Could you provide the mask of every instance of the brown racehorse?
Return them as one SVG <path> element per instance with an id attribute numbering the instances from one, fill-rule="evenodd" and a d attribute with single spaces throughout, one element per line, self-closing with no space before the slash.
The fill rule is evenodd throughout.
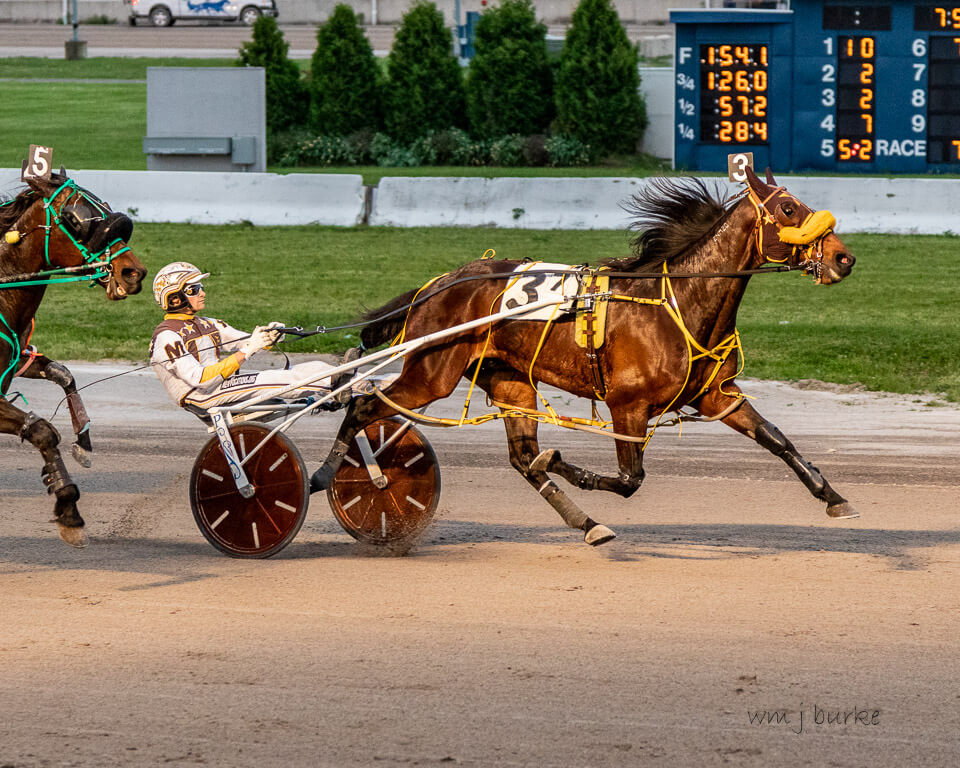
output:
<path id="1" fill-rule="evenodd" d="M 413 410 L 452 393 L 461 375 L 473 376 L 475 362 L 482 360 L 477 382 L 496 403 L 507 408 L 535 409 L 538 397 L 531 383 L 544 382 L 581 397 L 596 397 L 598 378 L 611 415 L 620 472 L 615 476 L 601 476 L 567 463 L 556 450 L 539 450 L 536 420 L 505 419 L 511 463 L 572 527 L 584 530 L 586 542 L 597 545 L 614 537 L 612 530 L 591 520 L 549 479 L 550 472 L 581 488 L 607 490 L 628 497 L 638 489 L 644 477 L 642 442 L 651 419 L 689 405 L 702 417 L 717 419 L 753 439 L 786 462 L 832 517 L 851 517 L 857 514 L 781 432 L 747 403 L 733 379 L 738 374 L 737 312 L 752 271 L 772 263 L 806 270 L 824 285 L 838 282 L 850 273 L 855 260 L 832 230 L 834 219 L 827 211 L 814 212 L 776 184 L 768 170 L 766 185 L 749 171 L 747 194 L 719 201 L 698 180 L 655 180 L 631 200 L 630 209 L 636 216 L 635 256 L 603 262 L 611 277 L 605 340 L 597 356 L 598 373 L 585 351 L 575 344 L 573 318 L 553 323 L 543 339 L 544 323 L 512 319 L 496 324 L 487 343 L 487 326 L 408 354 L 401 374 L 383 393 L 398 406 Z M 408 340 L 488 315 L 518 262 L 483 260 L 468 264 L 428 286 L 429 296 L 405 314 L 396 311 L 412 301 L 413 291 L 368 314 L 373 324 L 364 329 L 362 340 L 368 348 L 388 341 L 404 328 Z M 329 457 L 313 476 L 313 489 L 325 488 L 358 430 L 397 411 L 374 394 L 353 400 Z M 670 273 L 669 292 L 662 274 Z"/>
<path id="2" fill-rule="evenodd" d="M 57 447 L 60 437 L 56 429 L 44 419 L 18 409 L 5 397 L 15 376 L 49 379 L 60 385 L 66 393 L 77 438 L 73 456 L 84 462 L 91 447 L 86 416 L 72 375 L 65 366 L 33 351 L 27 346 L 36 313 L 48 284 L 93 278 L 104 287 L 108 299 L 121 300 L 140 291 L 146 270 L 127 245 L 134 225 L 126 215 L 114 212 L 94 195 L 76 185 L 62 172 L 47 179 L 27 179 L 28 187 L 11 200 L 0 203 L 0 394 L 0 433 L 14 434 L 38 448 L 45 462 L 42 473 L 44 483 L 56 499 L 54 512 L 61 537 L 73 546 L 84 546 L 83 521 L 75 505 L 80 494 L 68 473 Z"/>

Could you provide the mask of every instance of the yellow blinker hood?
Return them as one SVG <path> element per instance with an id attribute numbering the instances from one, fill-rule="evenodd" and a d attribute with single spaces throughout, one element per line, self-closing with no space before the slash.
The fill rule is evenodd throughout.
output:
<path id="1" fill-rule="evenodd" d="M 779 238 L 782 242 L 792 245 L 808 245 L 823 237 L 835 227 L 836 221 L 832 213 L 826 209 L 809 214 L 800 227 L 784 227 L 779 232 Z"/>

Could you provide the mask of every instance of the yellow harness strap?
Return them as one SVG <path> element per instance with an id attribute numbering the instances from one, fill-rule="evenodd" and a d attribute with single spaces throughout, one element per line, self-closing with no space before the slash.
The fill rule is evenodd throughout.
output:
<path id="1" fill-rule="evenodd" d="M 592 348 L 600 348 L 604 343 L 605 325 L 608 303 L 608 296 L 594 296 L 594 294 L 606 294 L 609 289 L 609 277 L 593 273 L 587 275 L 582 282 L 577 300 L 577 306 L 575 330 L 575 341 L 580 348 L 588 349 L 591 345 L 588 339 L 588 334 L 592 335 Z"/>

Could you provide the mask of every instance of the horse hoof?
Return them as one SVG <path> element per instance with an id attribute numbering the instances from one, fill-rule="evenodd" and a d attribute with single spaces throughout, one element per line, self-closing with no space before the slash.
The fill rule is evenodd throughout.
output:
<path id="1" fill-rule="evenodd" d="M 71 447 L 71 455 L 76 462 L 85 468 L 90 468 L 92 465 L 92 459 L 86 450 L 78 444 L 74 443 Z"/>
<path id="2" fill-rule="evenodd" d="M 313 474 L 310 481 L 310 493 L 313 494 L 327 489 L 332 483 L 335 472 L 331 472 L 325 465 L 321 465 Z"/>
<path id="3" fill-rule="evenodd" d="M 829 517 L 836 519 L 848 519 L 859 518 L 859 515 L 848 501 L 844 501 L 839 503 L 834 504 L 827 507 L 826 511 Z"/>
<path id="4" fill-rule="evenodd" d="M 82 527 L 69 527 L 58 523 L 58 531 L 61 538 L 69 545 L 76 548 L 81 549 L 87 546 L 86 536 Z"/>
<path id="5" fill-rule="evenodd" d="M 555 458 L 559 458 L 559 451 L 556 449 L 547 449 L 540 452 L 531 462 L 529 468 L 532 471 L 546 471 Z"/>
<path id="6" fill-rule="evenodd" d="M 584 541 L 591 546 L 599 546 L 617 537 L 616 534 L 609 528 L 601 524 L 598 524 L 593 527 L 585 534 Z"/>

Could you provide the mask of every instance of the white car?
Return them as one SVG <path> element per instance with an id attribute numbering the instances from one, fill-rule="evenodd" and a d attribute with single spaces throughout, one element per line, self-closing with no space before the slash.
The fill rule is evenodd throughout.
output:
<path id="1" fill-rule="evenodd" d="M 138 20 L 147 20 L 155 27 L 166 27 L 178 20 L 199 20 L 238 21 L 249 26 L 254 24 L 261 15 L 278 17 L 275 0 L 124 0 L 124 4 L 130 6 L 130 25 L 136 25 Z"/>

